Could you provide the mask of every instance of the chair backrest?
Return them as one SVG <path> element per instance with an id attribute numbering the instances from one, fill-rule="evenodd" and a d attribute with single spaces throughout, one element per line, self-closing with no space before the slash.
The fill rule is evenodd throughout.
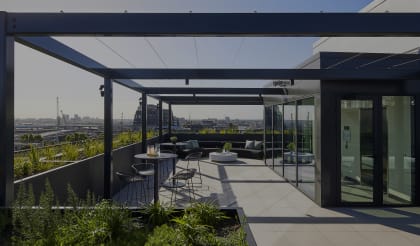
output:
<path id="1" fill-rule="evenodd" d="M 181 171 L 176 174 L 175 174 L 173 178 L 176 179 L 185 180 L 192 179 L 194 176 L 196 172 L 196 169 L 187 169 L 182 171 Z"/>
<path id="2" fill-rule="evenodd" d="M 160 150 L 160 153 L 166 153 L 175 154 L 175 151 L 171 150 L 166 150 L 168 149 L 164 150 Z"/>
<path id="3" fill-rule="evenodd" d="M 131 167 L 134 173 L 139 173 L 137 172 L 150 169 L 154 169 L 153 164 L 149 163 L 138 163 L 131 165 Z"/>
<path id="4" fill-rule="evenodd" d="M 131 181 L 133 176 L 130 174 L 123 172 L 116 172 L 115 174 L 118 176 L 119 180 L 123 181 L 124 182 L 129 182 Z"/>
<path id="5" fill-rule="evenodd" d="M 192 153 L 186 156 L 185 159 L 186 160 L 200 160 L 202 156 L 203 153 L 201 152 L 195 152 L 193 153 Z"/>

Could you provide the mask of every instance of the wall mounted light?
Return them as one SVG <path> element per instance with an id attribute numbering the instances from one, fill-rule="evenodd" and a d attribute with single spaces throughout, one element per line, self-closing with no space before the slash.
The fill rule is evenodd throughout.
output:
<path id="1" fill-rule="evenodd" d="M 100 85 L 99 89 L 101 97 L 104 97 L 104 85 Z"/>

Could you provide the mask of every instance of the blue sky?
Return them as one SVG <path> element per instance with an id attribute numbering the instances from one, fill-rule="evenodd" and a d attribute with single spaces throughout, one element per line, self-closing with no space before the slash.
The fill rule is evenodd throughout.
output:
<path id="1" fill-rule="evenodd" d="M 59 38 L 59 40 L 89 55 L 108 66 L 115 67 L 132 67 L 128 63 L 103 45 L 110 46 L 132 64 L 138 67 L 175 68 L 199 67 L 214 68 L 218 67 L 253 68 L 292 68 L 312 55 L 312 44 L 317 38 L 148 38 L 103 38 L 99 40 L 92 38 Z M 55 97 L 60 96 L 60 106 L 64 113 L 103 117 L 103 100 L 99 95 L 98 89 L 102 79 L 20 45 L 16 43 L 15 76 L 15 114 L 17 118 L 30 117 L 55 117 L 56 108 Z M 147 1 L 137 0 L 39 0 L 35 1 L 21 0 L 0 0 L 0 9 L 8 11 L 23 12 L 89 12 L 170 12 L 317 12 L 355 12 L 372 1 L 366 0 L 262 0 L 257 1 L 239 0 L 151 0 Z M 219 106 L 206 107 L 202 106 L 174 107 L 174 111 L 177 116 L 196 118 L 219 117 L 243 118 L 247 119 L 263 117 L 261 107 Z M 122 112 L 125 118 L 132 118 L 137 105 L 139 95 L 125 88 L 115 85 L 114 90 L 114 116 L 120 118 Z M 191 81 L 191 86 L 219 86 L 248 87 L 261 86 L 264 81 Z M 183 86 L 183 81 L 138 81 L 145 86 Z M 157 51 L 161 59 L 156 55 L 151 46 Z"/>

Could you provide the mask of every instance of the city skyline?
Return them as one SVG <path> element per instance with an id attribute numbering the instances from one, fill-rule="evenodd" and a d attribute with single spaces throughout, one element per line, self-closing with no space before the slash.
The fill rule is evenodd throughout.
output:
<path id="1" fill-rule="evenodd" d="M 198 68 L 292 68 L 297 66 L 312 54 L 312 45 L 317 38 L 197 38 L 119 38 L 103 37 L 99 38 L 83 37 L 55 37 L 55 38 L 106 65 L 112 67 Z M 60 110 L 67 114 L 76 113 L 93 117 L 103 117 L 103 99 L 99 94 L 99 86 L 103 83 L 103 79 L 26 47 L 20 44 L 15 44 L 15 116 L 19 118 L 38 117 L 56 117 L 56 107 L 55 98 L 60 96 Z M 41 0 L 34 2 L 19 0 L 5 0 L 0 3 L 0 8 L 6 11 L 26 12 L 30 11 L 49 12 L 134 12 L 285 12 L 355 12 L 367 4 L 370 0 L 344 1 L 323 0 L 313 1 L 207 1 L 168 1 L 133 1 L 129 0 L 117 1 L 63 1 Z M 253 119 L 261 119 L 263 111 L 261 106 L 173 106 L 174 115 L 187 118 L 190 114 L 192 118 L 222 117 L 228 113 L 234 118 Z M 114 118 L 119 118 L 122 113 L 133 118 L 140 94 L 114 83 Z M 190 87 L 224 87 L 261 87 L 270 81 L 202 81 L 190 80 Z M 186 82 L 177 80 L 163 81 L 135 81 L 144 86 L 169 86 L 184 87 Z M 149 98 L 149 103 L 157 103 L 155 99 Z"/>

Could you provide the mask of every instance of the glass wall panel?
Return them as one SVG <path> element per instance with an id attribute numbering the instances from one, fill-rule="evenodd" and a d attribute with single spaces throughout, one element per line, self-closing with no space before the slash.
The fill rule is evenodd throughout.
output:
<path id="1" fill-rule="evenodd" d="M 284 105 L 284 120 L 283 139 L 284 143 L 283 147 L 284 151 L 283 157 L 284 171 L 284 177 L 292 183 L 296 185 L 296 166 L 297 162 L 296 147 L 296 106 L 295 102 Z"/>
<path id="2" fill-rule="evenodd" d="M 273 165 L 272 144 L 273 140 L 272 137 L 273 131 L 272 133 L 273 115 L 273 107 L 271 106 L 266 106 L 265 108 L 264 106 L 265 124 L 265 161 L 266 165 L 270 166 L 271 168 Z"/>
<path id="3" fill-rule="evenodd" d="M 374 156 L 374 144 L 373 121 L 373 100 L 341 100 L 341 126 L 340 130 L 341 140 L 341 202 L 359 202 L 368 203 L 373 202 L 373 178 Z"/>
<path id="4" fill-rule="evenodd" d="M 412 204 L 412 187 L 414 183 L 414 166 L 415 162 L 414 141 L 414 98 L 407 96 L 386 96 L 382 98 L 383 114 L 383 138 L 384 142 L 383 177 L 383 202 L 386 204 Z"/>
<path id="5" fill-rule="evenodd" d="M 283 153 L 282 149 L 283 143 L 282 144 L 283 118 L 283 106 L 281 105 L 275 105 L 273 108 L 273 145 L 274 165 L 274 169 L 278 174 L 283 175 Z"/>
<path id="6" fill-rule="evenodd" d="M 297 125 L 297 147 L 298 181 L 298 185 L 299 189 L 312 198 L 316 197 L 315 196 L 315 155 L 314 148 L 315 120 L 314 122 L 315 113 L 314 98 L 298 101 L 297 111 L 298 109 L 297 118 L 298 116 Z"/>

